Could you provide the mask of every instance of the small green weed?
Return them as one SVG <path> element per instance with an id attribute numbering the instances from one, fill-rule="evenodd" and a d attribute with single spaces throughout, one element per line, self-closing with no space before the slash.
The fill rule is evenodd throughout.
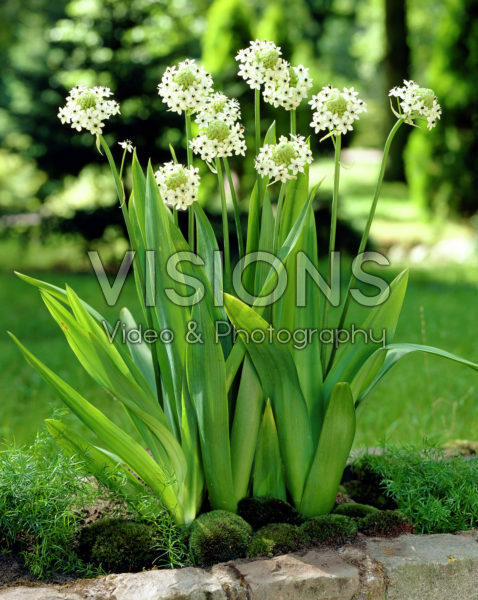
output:
<path id="1" fill-rule="evenodd" d="M 370 468 L 382 478 L 382 486 L 388 496 L 394 500 L 413 525 L 417 533 L 451 533 L 478 527 L 478 496 L 477 492 L 478 470 L 478 458 L 472 456 L 468 459 L 457 457 L 451 457 L 437 447 L 427 447 L 421 450 L 411 446 L 399 447 L 386 446 L 382 456 L 368 454 L 356 459 L 354 466 Z"/>
<path id="2" fill-rule="evenodd" d="M 26 448 L 10 445 L 0 452 L 0 540 L 4 549 L 18 549 L 25 559 L 26 565 L 33 574 L 39 578 L 43 578 L 52 572 L 89 572 L 81 563 L 73 548 L 74 541 L 81 519 L 81 510 L 94 502 L 96 492 L 93 484 L 82 476 L 81 463 L 67 458 L 62 454 L 51 448 L 51 439 L 39 435 L 33 444 Z"/>

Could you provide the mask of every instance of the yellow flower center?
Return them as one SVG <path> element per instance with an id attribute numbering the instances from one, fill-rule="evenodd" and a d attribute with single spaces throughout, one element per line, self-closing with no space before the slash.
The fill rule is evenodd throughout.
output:
<path id="1" fill-rule="evenodd" d="M 426 88 L 420 88 L 417 90 L 417 94 L 419 98 L 423 104 L 426 108 L 431 109 L 433 106 L 433 104 L 435 97 L 433 90 Z"/>
<path id="2" fill-rule="evenodd" d="M 86 110 L 90 108 L 94 108 L 96 106 L 98 99 L 95 93 L 88 90 L 88 91 L 83 92 L 78 96 L 77 101 L 77 105 L 81 107 L 82 110 Z"/>
<path id="3" fill-rule="evenodd" d="M 279 58 L 279 54 L 276 49 L 266 50 L 267 51 L 258 52 L 256 55 L 258 61 L 263 63 L 264 67 L 268 69 L 272 69 L 276 64 Z"/>
<path id="4" fill-rule="evenodd" d="M 230 134 L 229 128 L 227 124 L 220 120 L 213 120 L 208 126 L 206 130 L 206 134 L 209 140 L 216 140 L 221 142 L 225 140 Z"/>
<path id="5" fill-rule="evenodd" d="M 190 87 L 195 83 L 197 79 L 196 77 L 190 68 L 184 68 L 175 75 L 173 79 L 179 85 L 184 89 L 188 89 Z"/>
<path id="6" fill-rule="evenodd" d="M 165 180 L 166 186 L 170 189 L 174 190 L 187 183 L 187 178 L 185 173 L 183 169 L 180 169 L 174 173 L 170 174 Z"/>
<path id="7" fill-rule="evenodd" d="M 218 113 L 223 111 L 225 107 L 226 103 L 226 99 L 220 99 L 216 100 L 211 103 L 211 107 L 214 113 Z"/>
<path id="8" fill-rule="evenodd" d="M 347 102 L 340 92 L 334 90 L 330 95 L 326 102 L 326 106 L 329 111 L 335 114 L 336 113 L 340 118 L 346 110 L 347 106 Z"/>
<path id="9" fill-rule="evenodd" d="M 289 166 L 291 162 L 297 156 L 297 152 L 292 143 L 283 143 L 278 146 L 273 152 L 273 158 L 274 162 L 278 165 L 282 164 L 288 166 Z"/>
<path id="10" fill-rule="evenodd" d="M 291 66 L 289 69 L 289 86 L 292 87 L 296 87 L 296 86 L 298 82 L 298 77 L 295 71 Z"/>

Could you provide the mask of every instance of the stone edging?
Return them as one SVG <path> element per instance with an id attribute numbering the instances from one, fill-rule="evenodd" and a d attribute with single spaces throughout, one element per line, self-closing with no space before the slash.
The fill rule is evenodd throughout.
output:
<path id="1" fill-rule="evenodd" d="M 91 580 L 82 580 L 62 586 L 9 587 L 0 591 L 0 600 L 385 600 L 478 600 L 478 530 L 457 535 L 446 534 L 432 535 L 404 535 L 394 539 L 368 538 L 354 544 L 347 544 L 337 549 L 319 549 L 276 557 L 271 559 L 242 560 L 216 565 L 209 570 L 189 567 L 177 570 L 156 570 L 133 574 L 112 575 Z"/>

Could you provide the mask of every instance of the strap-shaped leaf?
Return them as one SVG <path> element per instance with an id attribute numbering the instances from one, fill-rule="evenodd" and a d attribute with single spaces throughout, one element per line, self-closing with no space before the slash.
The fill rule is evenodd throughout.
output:
<path id="1" fill-rule="evenodd" d="M 299 240 L 306 222 L 309 207 L 310 207 L 311 198 L 310 195 L 308 201 L 303 207 L 298 217 L 287 238 L 277 254 L 278 261 L 277 264 L 277 272 L 280 274 L 288 257 L 295 247 Z M 229 390 L 240 366 L 244 357 L 245 349 L 239 338 L 227 358 L 226 364 L 227 388 Z M 260 296 L 266 296 L 274 290 L 276 274 L 270 272 L 263 286 Z M 262 315 L 264 311 L 264 307 L 255 307 L 257 314 Z"/>
<path id="2" fill-rule="evenodd" d="M 287 486 L 296 505 L 300 503 L 306 476 L 310 466 L 313 454 L 312 435 L 307 407 L 301 391 L 296 369 L 292 358 L 288 349 L 277 341 L 275 332 L 267 322 L 251 308 L 236 298 L 225 293 L 225 307 L 231 321 L 239 333 L 261 381 L 265 397 L 270 397 L 277 427 L 281 454 L 285 468 Z M 247 339 L 253 332 L 256 337 L 259 331 L 264 333 L 265 343 L 252 342 L 253 338 Z"/>
<path id="3" fill-rule="evenodd" d="M 383 302 L 385 292 L 381 295 L 376 306 L 369 309 L 367 318 L 359 328 L 367 332 L 381 330 L 386 330 L 386 343 L 392 343 L 403 303 L 408 281 L 408 268 L 395 278 L 390 285 L 389 297 Z M 332 367 L 324 383 L 324 401 L 326 402 L 335 384 L 341 381 L 350 383 L 356 375 L 362 365 L 375 351 L 381 342 L 372 343 L 365 340 L 363 336 L 358 336 L 356 342 L 339 348 Z"/>
<path id="4" fill-rule="evenodd" d="M 246 496 L 248 491 L 263 411 L 264 401 L 264 396 L 260 381 L 250 358 L 245 357 L 235 404 L 234 415 L 231 432 L 231 456 L 234 486 L 236 497 L 240 499 Z"/>
<path id="5" fill-rule="evenodd" d="M 52 419 L 46 419 L 45 423 L 49 432 L 66 455 L 71 458 L 78 457 L 85 462 L 89 472 L 99 480 L 107 485 L 116 477 L 120 474 L 123 481 L 121 482 L 122 492 L 133 498 L 146 493 L 146 489 L 137 477 L 135 477 L 131 471 L 124 467 L 119 458 L 99 447 L 92 445 L 66 425 L 60 421 Z"/>
<path id="6" fill-rule="evenodd" d="M 277 430 L 272 409 L 269 401 L 267 401 L 262 421 L 260 433 L 254 465 L 253 486 L 253 497 L 271 497 L 286 500 L 286 491 L 284 479 L 282 471 L 282 462 L 280 452 Z"/>
<path id="7" fill-rule="evenodd" d="M 299 511 L 309 517 L 329 513 L 333 507 L 338 489 L 355 434 L 356 422 L 354 402 L 348 383 L 338 383 L 333 389 L 325 415 L 318 445 L 308 477 Z"/>
<path id="8" fill-rule="evenodd" d="M 449 352 L 432 346 L 407 343 L 396 343 L 390 344 L 376 351 L 364 364 L 362 368 L 352 382 L 352 387 L 354 390 L 354 395 L 357 399 L 357 404 L 363 401 L 376 385 L 401 358 L 409 354 L 416 352 L 423 352 L 450 360 L 478 371 L 478 363 L 474 363 Z M 381 368 L 373 368 L 379 361 L 381 364 Z M 374 374 L 370 378 L 370 370 Z"/>
<path id="9" fill-rule="evenodd" d="M 235 511 L 237 503 L 234 492 L 231 463 L 229 432 L 229 413 L 225 377 L 225 363 L 221 345 L 215 341 L 215 328 L 204 302 L 199 302 L 193 308 L 189 331 L 193 332 L 188 338 L 186 368 L 188 386 L 192 403 L 196 412 L 204 471 L 210 500 L 212 508 Z"/>
<path id="10" fill-rule="evenodd" d="M 46 382 L 56 390 L 65 403 L 87 427 L 93 431 L 107 448 L 116 455 L 144 481 L 171 512 L 178 523 L 183 522 L 182 508 L 179 504 L 177 482 L 169 475 L 175 471 L 170 465 L 165 465 L 165 470 L 130 436 L 98 410 L 63 380 L 40 361 L 20 343 L 16 337 L 10 334 L 29 364 L 35 368 Z"/>

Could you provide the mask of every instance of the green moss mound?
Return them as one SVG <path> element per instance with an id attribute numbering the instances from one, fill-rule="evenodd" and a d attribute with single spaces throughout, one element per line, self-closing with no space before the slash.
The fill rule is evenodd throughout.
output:
<path id="1" fill-rule="evenodd" d="M 303 520 L 298 512 L 289 504 L 281 499 L 266 497 L 260 497 L 256 498 L 244 498 L 238 504 L 238 514 L 251 525 L 255 531 L 271 523 L 285 523 L 295 525 L 301 524 Z"/>
<path id="2" fill-rule="evenodd" d="M 406 533 L 413 533 L 413 527 L 404 514 L 397 510 L 389 510 L 385 511 L 379 511 L 376 513 L 371 513 L 358 521 L 358 525 L 359 531 L 369 536 L 394 537 Z"/>
<path id="3" fill-rule="evenodd" d="M 124 519 L 105 518 L 97 520 L 82 530 L 79 537 L 79 553 L 85 562 L 101 567 L 106 571 L 118 573 L 125 572 L 133 572 L 152 567 L 155 556 L 153 547 L 156 541 L 154 527 L 146 524 Z"/>
<path id="4" fill-rule="evenodd" d="M 214 510 L 198 517 L 191 526 L 189 544 L 191 554 L 196 564 L 200 566 L 206 566 L 239 558 L 244 557 L 252 534 L 252 528 L 245 520 L 238 515 L 222 510 Z"/>
<path id="5" fill-rule="evenodd" d="M 357 525 L 355 521 L 347 516 L 336 514 L 324 515 L 313 518 L 305 522 L 300 528 L 308 540 L 310 544 L 314 545 L 329 544 L 340 544 L 351 538 L 355 537 L 357 533 Z"/>
<path id="6" fill-rule="evenodd" d="M 343 515 L 352 518 L 362 518 L 372 513 L 376 513 L 380 512 L 378 509 L 372 506 L 358 503 L 345 503 L 337 506 L 334 510 L 334 514 Z"/>
<path id="7" fill-rule="evenodd" d="M 270 557 L 299 550 L 306 545 L 307 540 L 300 528 L 294 525 L 286 523 L 273 523 L 265 526 L 260 529 L 255 533 L 247 550 L 247 556 L 250 558 L 261 556 L 266 556 Z"/>

